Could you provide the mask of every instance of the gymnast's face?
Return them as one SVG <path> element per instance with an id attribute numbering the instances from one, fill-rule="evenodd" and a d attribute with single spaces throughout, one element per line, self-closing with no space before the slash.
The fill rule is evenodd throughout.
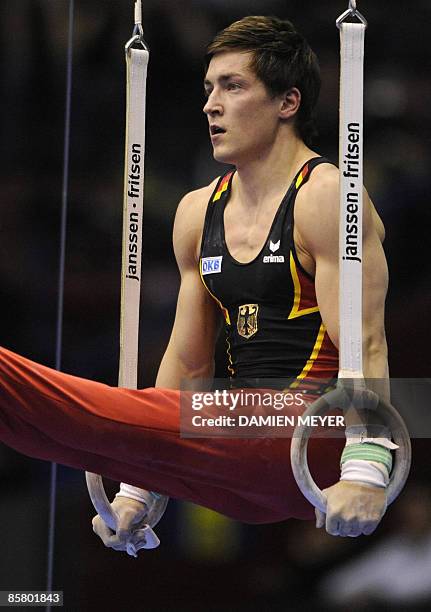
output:
<path id="1" fill-rule="evenodd" d="M 250 67 L 251 53 L 239 51 L 226 51 L 215 54 L 210 62 L 204 83 L 207 100 L 203 110 L 207 116 L 214 157 L 218 161 L 239 166 L 264 156 L 266 150 L 270 150 L 276 140 L 280 122 L 280 97 L 271 97 L 266 88 Z"/>

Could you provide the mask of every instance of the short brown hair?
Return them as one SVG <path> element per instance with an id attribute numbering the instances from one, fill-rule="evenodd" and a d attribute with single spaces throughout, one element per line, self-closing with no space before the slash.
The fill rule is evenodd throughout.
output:
<path id="1" fill-rule="evenodd" d="M 301 103 L 297 114 L 295 126 L 300 136 L 306 144 L 310 144 L 317 131 L 315 125 L 315 107 L 317 102 L 321 84 L 319 64 L 316 56 L 303 36 L 298 32 L 290 21 L 270 16 L 248 16 L 232 24 L 217 34 L 207 48 L 204 64 L 207 70 L 212 57 L 219 52 L 236 49 L 253 52 L 253 58 L 250 66 L 272 96 L 279 95 L 295 86 L 301 93 Z"/>

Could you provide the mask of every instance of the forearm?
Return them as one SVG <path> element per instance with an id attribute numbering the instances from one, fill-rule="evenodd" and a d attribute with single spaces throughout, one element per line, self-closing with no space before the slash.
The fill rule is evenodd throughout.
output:
<path id="1" fill-rule="evenodd" d="M 197 390 L 204 391 L 210 389 L 214 373 L 214 359 L 208 359 L 208 356 L 197 357 L 193 359 L 182 357 L 169 345 L 160 364 L 155 386 L 163 388 Z"/>
<path id="2" fill-rule="evenodd" d="M 389 403 L 390 401 L 390 390 L 389 369 L 388 365 L 386 340 L 385 339 L 377 349 L 370 348 L 364 352 L 363 359 L 363 366 L 364 376 L 368 388 L 377 393 L 382 400 Z"/>
<path id="3" fill-rule="evenodd" d="M 376 348 L 370 345 L 364 346 L 363 357 L 363 372 L 367 388 L 373 391 L 384 401 L 390 403 L 390 390 L 389 371 L 387 357 L 387 346 L 384 339 Z M 374 410 L 358 411 L 356 407 L 352 406 L 345 414 L 345 421 L 347 428 L 353 425 L 370 424 L 380 424 L 382 421 Z"/>

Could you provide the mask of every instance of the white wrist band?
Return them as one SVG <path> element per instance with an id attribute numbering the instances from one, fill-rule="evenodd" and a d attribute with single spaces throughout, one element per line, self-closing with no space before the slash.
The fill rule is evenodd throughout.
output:
<path id="1" fill-rule="evenodd" d="M 389 482 L 389 474 L 386 466 L 378 462 L 352 459 L 343 463 L 341 467 L 341 475 L 340 480 L 372 485 L 377 487 L 386 488 Z"/>
<path id="2" fill-rule="evenodd" d="M 120 496 L 129 498 L 145 504 L 149 508 L 152 504 L 157 494 L 153 494 L 152 492 L 124 483 L 120 483 L 120 491 L 116 495 L 116 497 Z"/>

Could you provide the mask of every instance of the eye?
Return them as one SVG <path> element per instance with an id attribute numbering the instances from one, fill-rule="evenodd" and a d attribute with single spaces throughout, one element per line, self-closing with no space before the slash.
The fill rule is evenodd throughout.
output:
<path id="1" fill-rule="evenodd" d="M 241 86 L 237 83 L 232 82 L 228 84 L 227 87 L 228 90 L 237 90 L 241 88 Z"/>
<path id="2" fill-rule="evenodd" d="M 204 92 L 204 96 L 207 98 L 210 96 L 214 88 L 212 84 L 206 81 L 205 81 L 203 85 Z"/>

